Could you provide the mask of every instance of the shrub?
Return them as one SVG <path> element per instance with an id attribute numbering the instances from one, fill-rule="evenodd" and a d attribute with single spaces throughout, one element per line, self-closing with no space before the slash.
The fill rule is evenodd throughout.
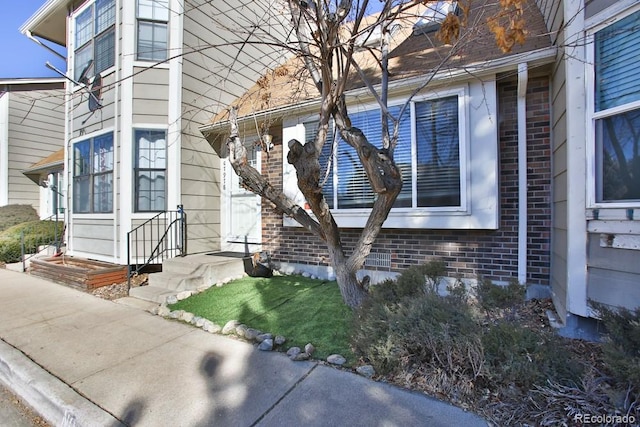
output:
<path id="1" fill-rule="evenodd" d="M 563 344 L 562 339 L 550 331 L 537 331 L 525 328 L 515 323 L 507 321 L 502 321 L 488 328 L 482 338 L 482 342 L 491 382 L 497 385 L 507 386 L 512 384 L 526 390 L 536 385 L 544 386 L 547 380 L 556 382 L 575 381 L 581 376 L 581 364 L 572 358 L 567 347 Z"/>
<path id="2" fill-rule="evenodd" d="M 415 297 L 423 295 L 427 292 L 437 293 L 439 284 L 446 271 L 444 262 L 435 260 L 422 265 L 411 266 L 405 270 L 398 276 L 396 280 L 387 280 L 371 287 L 371 296 L 375 299 L 388 302 L 397 301 L 405 297 Z"/>
<path id="3" fill-rule="evenodd" d="M 609 309 L 602 305 L 597 305 L 597 309 L 601 314 L 604 325 L 607 331 L 607 337 L 603 347 L 603 358 L 609 370 L 617 382 L 624 385 L 629 384 L 637 386 L 636 393 L 640 393 L 640 307 L 632 311 L 622 308 L 616 311 Z"/>
<path id="4" fill-rule="evenodd" d="M 21 237 L 24 232 L 25 253 L 35 253 L 40 245 L 50 244 L 55 241 L 56 235 L 56 225 L 54 221 L 40 221 L 39 220 L 19 224 L 0 232 L 0 262 L 8 263 L 20 261 L 21 255 Z M 58 236 L 61 236 L 64 225 L 63 222 L 58 222 L 57 227 Z"/>
<path id="5" fill-rule="evenodd" d="M 15 225 L 38 220 L 38 215 L 34 208 L 30 205 L 9 205 L 0 207 L 0 232 L 5 230 Z"/>
<path id="6" fill-rule="evenodd" d="M 355 313 L 352 343 L 355 352 L 372 364 L 378 373 L 398 373 L 402 371 L 411 371 L 418 366 L 422 371 L 421 377 L 438 385 L 432 389 L 446 388 L 451 395 L 461 396 L 471 393 L 473 383 L 483 372 L 483 357 L 479 329 L 467 306 L 459 304 L 455 299 L 440 296 L 431 292 L 423 292 L 417 295 L 406 295 L 391 301 L 385 301 L 380 297 L 384 295 L 398 296 L 393 291 L 398 289 L 398 285 L 388 281 L 378 292 L 376 296 L 370 299 Z M 405 275 L 405 281 L 411 276 Z"/>
<path id="7" fill-rule="evenodd" d="M 506 308 L 523 303 L 525 299 L 526 289 L 524 286 L 515 281 L 510 282 L 507 286 L 501 286 L 493 284 L 489 279 L 481 279 L 478 284 L 477 291 L 478 300 L 483 308 L 488 311 L 497 308 L 501 309 Z"/>

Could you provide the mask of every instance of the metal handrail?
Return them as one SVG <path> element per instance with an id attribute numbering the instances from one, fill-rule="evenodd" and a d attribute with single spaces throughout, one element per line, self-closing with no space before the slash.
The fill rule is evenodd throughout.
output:
<path id="1" fill-rule="evenodd" d="M 50 216 L 50 217 L 40 220 L 38 224 L 46 222 L 53 223 L 53 240 L 46 238 L 37 238 L 34 240 L 30 240 L 29 246 L 25 240 L 25 232 L 30 230 L 29 228 L 21 231 L 20 239 L 22 270 L 23 272 L 27 270 L 26 266 L 27 261 L 40 253 L 38 249 L 41 246 L 55 246 L 55 255 L 60 254 L 60 249 L 63 244 L 64 232 L 64 221 L 61 225 L 56 211 L 56 214 Z M 59 225 L 61 228 L 59 234 L 58 230 Z"/>
<path id="2" fill-rule="evenodd" d="M 132 276 L 153 263 L 161 263 L 166 259 L 178 256 L 185 256 L 187 252 L 187 217 L 182 205 L 178 205 L 177 210 L 161 212 L 133 229 L 127 233 L 128 286 L 130 290 Z"/>

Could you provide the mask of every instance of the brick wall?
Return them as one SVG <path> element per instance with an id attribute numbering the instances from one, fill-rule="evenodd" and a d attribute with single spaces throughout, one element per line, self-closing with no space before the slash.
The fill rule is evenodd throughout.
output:
<path id="1" fill-rule="evenodd" d="M 508 78 L 499 80 L 498 88 L 499 104 L 500 193 L 501 199 L 500 230 L 451 230 L 383 229 L 371 252 L 391 253 L 391 271 L 397 272 L 412 265 L 422 263 L 432 259 L 440 259 L 446 262 L 449 277 L 476 278 L 480 275 L 495 281 L 508 281 L 517 277 L 518 182 L 517 147 L 517 80 Z M 550 256 L 551 194 L 549 99 L 549 86 L 547 77 L 530 78 L 527 95 L 528 227 L 527 257 L 528 283 L 549 285 Z M 281 215 L 275 212 L 266 201 L 262 207 L 263 229 L 263 248 L 271 252 L 273 260 L 314 265 L 328 265 L 327 251 L 322 241 L 311 234 L 299 228 L 283 227 Z M 266 172 L 274 185 L 281 187 L 282 146 L 278 145 L 271 151 Z M 348 250 L 358 238 L 359 230 L 346 228 L 342 233 L 343 242 Z"/>

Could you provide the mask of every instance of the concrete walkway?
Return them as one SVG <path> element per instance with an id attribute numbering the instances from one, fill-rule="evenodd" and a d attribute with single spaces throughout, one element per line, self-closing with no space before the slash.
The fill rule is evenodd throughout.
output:
<path id="1" fill-rule="evenodd" d="M 284 354 L 258 351 L 253 345 L 222 336 L 212 335 L 188 325 L 167 320 L 137 309 L 107 301 L 28 275 L 0 269 L 0 380 L 55 426 L 117 426 L 121 425 L 150 426 L 273 426 L 294 425 L 317 426 L 453 426 L 487 426 L 479 417 L 437 400 L 312 362 L 292 362 Z"/>

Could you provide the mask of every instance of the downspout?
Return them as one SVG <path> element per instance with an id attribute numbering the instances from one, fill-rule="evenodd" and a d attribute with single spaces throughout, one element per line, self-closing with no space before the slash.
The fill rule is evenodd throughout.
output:
<path id="1" fill-rule="evenodd" d="M 9 92 L 0 93 L 0 206 L 6 206 L 9 202 L 9 186 L 8 179 L 9 175 L 8 171 L 9 165 L 8 157 L 9 131 Z"/>
<path id="2" fill-rule="evenodd" d="M 119 136 L 123 135 L 119 128 L 120 116 L 119 118 L 120 102 L 120 88 L 121 70 L 120 43 L 115 41 L 115 72 L 114 95 L 114 131 L 113 139 L 114 143 L 113 190 L 113 202 L 112 206 L 113 212 L 113 249 L 114 263 L 123 265 L 123 254 L 119 245 L 122 234 L 126 240 L 126 233 L 120 233 L 121 227 L 118 227 L 121 218 L 119 208 L 119 196 L 121 192 L 119 186 L 123 185 L 119 177 L 119 166 L 121 163 L 119 158 L 120 148 L 120 141 Z M 120 5 L 116 1 L 116 33 L 118 36 L 116 40 L 121 40 Z"/>
<path id="3" fill-rule="evenodd" d="M 528 205 L 527 194 L 527 134 L 526 130 L 527 124 L 526 96 L 528 79 L 528 68 L 527 63 L 520 63 L 518 67 L 517 108 L 518 146 L 518 282 L 522 284 L 526 283 L 527 279 L 527 242 L 528 238 L 527 231 Z"/>
<path id="4" fill-rule="evenodd" d="M 39 40 L 34 37 L 31 32 L 27 30 L 23 34 L 32 41 L 47 50 L 60 58 L 66 62 L 67 58 L 66 57 L 50 47 L 46 45 Z"/>

